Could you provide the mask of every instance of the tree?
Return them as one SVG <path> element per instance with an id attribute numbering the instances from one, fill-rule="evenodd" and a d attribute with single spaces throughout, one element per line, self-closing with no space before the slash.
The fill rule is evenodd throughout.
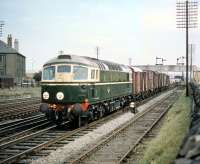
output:
<path id="1" fill-rule="evenodd" d="M 37 82 L 41 81 L 42 72 L 40 71 L 35 73 L 34 74 L 33 79 Z"/>

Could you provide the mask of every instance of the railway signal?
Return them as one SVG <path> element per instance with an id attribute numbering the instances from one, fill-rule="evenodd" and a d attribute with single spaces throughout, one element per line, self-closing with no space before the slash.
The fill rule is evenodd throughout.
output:
<path id="1" fill-rule="evenodd" d="M 156 65 L 164 65 L 164 61 L 168 61 L 166 59 L 158 57 L 156 57 Z M 159 60 L 161 63 L 158 63 Z"/>

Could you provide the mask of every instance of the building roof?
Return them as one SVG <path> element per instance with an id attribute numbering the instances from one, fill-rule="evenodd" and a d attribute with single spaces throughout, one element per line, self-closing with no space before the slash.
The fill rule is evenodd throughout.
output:
<path id="1" fill-rule="evenodd" d="M 19 53 L 16 49 L 9 47 L 6 43 L 1 40 L 0 41 L 0 55 L 1 53 L 6 54 L 16 54 L 14 53 L 22 55 L 23 57 L 23 55 Z"/>

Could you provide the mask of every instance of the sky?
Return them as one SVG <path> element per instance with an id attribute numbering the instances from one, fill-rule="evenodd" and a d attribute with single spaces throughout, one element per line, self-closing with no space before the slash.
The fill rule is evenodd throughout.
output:
<path id="1" fill-rule="evenodd" d="M 167 60 L 163 64 L 176 64 L 176 59 L 181 56 L 185 56 L 185 34 L 184 29 L 176 29 L 176 0 L 153 0 L 155 1 L 143 0 L 138 1 L 130 0 L 42 0 L 1 0 L 0 11 L 0 19 L 5 22 L 3 29 L 3 35 L 0 39 L 6 41 L 7 35 L 12 34 L 13 38 L 19 39 L 19 52 L 26 56 L 27 72 L 37 71 L 42 69 L 42 65 L 50 59 L 56 57 L 61 49 L 66 54 L 72 54 L 84 56 L 96 57 L 96 47 L 99 46 L 99 58 L 123 64 L 129 64 L 129 58 L 133 59 L 131 64 L 136 65 L 156 64 L 156 56 Z M 193 54 L 193 63 L 200 66 L 200 58 L 198 54 L 200 50 L 200 37 L 199 28 L 191 29 L 189 38 L 190 42 L 196 46 Z"/>

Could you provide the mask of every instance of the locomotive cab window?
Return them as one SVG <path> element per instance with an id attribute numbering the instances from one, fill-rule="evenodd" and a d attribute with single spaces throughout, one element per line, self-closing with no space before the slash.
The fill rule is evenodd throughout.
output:
<path id="1" fill-rule="evenodd" d="M 88 68 L 81 66 L 74 66 L 73 68 L 74 78 L 72 79 L 77 80 L 88 80 Z"/>
<path id="2" fill-rule="evenodd" d="M 95 70 L 91 70 L 91 79 L 95 79 Z"/>
<path id="3" fill-rule="evenodd" d="M 60 73 L 70 73 L 71 71 L 71 66 L 63 65 L 61 65 L 57 67 L 57 72 Z"/>
<path id="4" fill-rule="evenodd" d="M 55 78 L 55 66 L 52 66 L 44 68 L 43 73 L 43 80 L 54 80 Z"/>

